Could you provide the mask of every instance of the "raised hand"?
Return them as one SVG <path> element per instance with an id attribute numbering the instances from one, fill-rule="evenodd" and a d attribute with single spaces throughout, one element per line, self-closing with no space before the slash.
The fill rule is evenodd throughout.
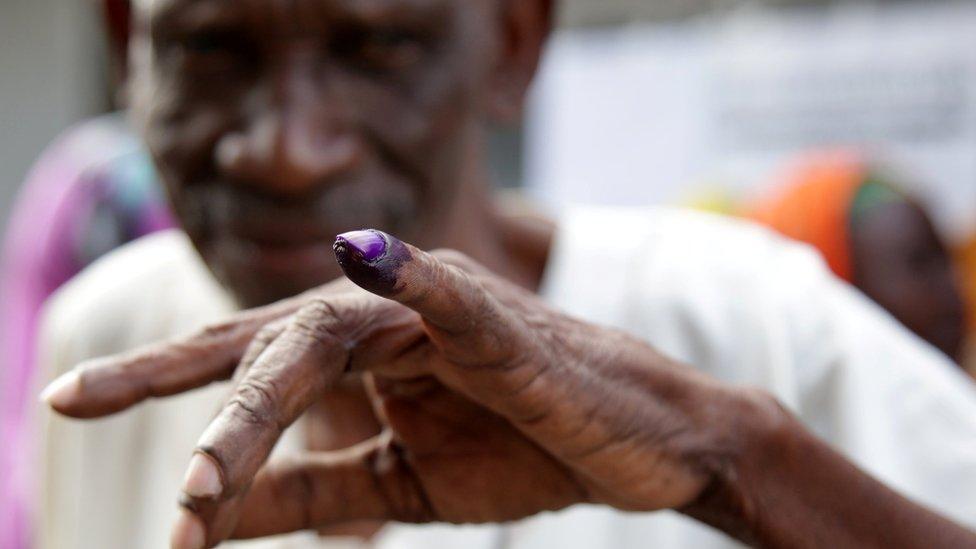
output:
<path id="1" fill-rule="evenodd" d="M 349 279 L 371 293 L 337 283 L 276 306 L 248 313 L 194 338 L 82 366 L 47 394 L 51 405 L 70 416 L 91 417 L 117 411 L 147 397 L 169 395 L 235 373 L 236 389 L 201 438 L 186 477 L 184 506 L 188 509 L 174 531 L 174 547 L 210 547 L 229 537 L 253 537 L 362 520 L 475 523 L 507 521 L 583 502 L 598 502 L 629 510 L 675 509 L 693 503 L 725 464 L 721 451 L 735 447 L 731 427 L 748 411 L 739 394 L 657 354 L 645 344 L 619 332 L 594 326 L 558 313 L 535 297 L 455 253 L 427 254 L 376 230 L 341 235 L 336 244 L 336 255 Z M 383 430 L 379 436 L 342 451 L 309 453 L 280 463 L 265 464 L 280 434 L 326 392 L 348 376 L 363 375 Z"/>

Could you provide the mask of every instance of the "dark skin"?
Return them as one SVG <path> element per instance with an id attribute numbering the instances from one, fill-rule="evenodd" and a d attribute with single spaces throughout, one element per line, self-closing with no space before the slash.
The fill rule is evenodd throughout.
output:
<path id="1" fill-rule="evenodd" d="M 965 335 L 965 321 L 963 301 L 954 274 L 950 255 L 928 216 L 920 206 L 908 200 L 900 200 L 879 205 L 854 218 L 851 227 L 851 242 L 856 286 L 911 330 L 959 363 Z"/>
<path id="2" fill-rule="evenodd" d="M 290 296 L 340 276 L 328 250 L 335 234 L 368 226 L 395 232 L 423 246 L 465 249 L 496 270 L 530 285 L 533 274 L 506 250 L 497 218 L 487 203 L 487 178 L 482 159 L 483 121 L 517 112 L 524 87 L 531 78 L 546 30 L 548 8 L 499 10 L 496 1 L 482 0 L 461 4 L 445 0 L 364 2 L 309 0 L 188 1 L 156 0 L 139 12 L 133 55 L 133 109 L 183 225 L 215 274 L 247 306 L 262 305 Z M 516 15 L 505 35 L 483 23 Z"/>
<path id="3" fill-rule="evenodd" d="M 160 2 L 144 11 L 135 50 L 135 109 L 182 220 L 210 267 L 245 305 L 261 304 L 348 275 L 293 298 L 245 312 L 189 338 L 95 361 L 56 381 L 44 396 L 59 413 L 86 418 L 109 415 L 149 398 L 170 395 L 234 376 L 234 391 L 199 442 L 183 487 L 185 512 L 173 531 L 174 548 L 213 546 L 223 541 L 362 521 L 487 523 L 513 520 L 587 501 L 635 511 L 676 509 L 752 544 L 775 546 L 976 546 L 973 534 L 888 490 L 835 453 L 766 394 L 724 385 L 661 355 L 639 339 L 558 313 L 531 293 L 545 266 L 552 226 L 546 223 L 507 219 L 491 209 L 481 136 L 488 119 L 516 112 L 538 61 L 552 7 L 543 0 L 236 1 L 218 45 L 233 27 L 232 51 L 186 35 L 184 17 L 212 32 L 221 1 Z M 359 438 L 329 423 L 363 421 L 363 407 L 327 397 L 344 383 L 362 387 L 380 434 L 348 448 L 266 461 L 282 430 L 324 400 L 335 407 L 317 418 L 333 443 Z M 384 255 L 371 261 L 322 236 L 369 224 L 395 229 L 418 248 L 383 235 Z M 364 50 L 395 74 L 348 62 L 349 20 L 355 29 L 384 29 Z M 421 54 L 386 32 L 404 21 L 435 22 Z M 242 33 L 267 52 L 254 67 L 236 64 Z M 421 252 L 439 244 L 466 252 Z M 166 48 L 175 32 L 182 55 Z"/>
<path id="4" fill-rule="evenodd" d="M 176 394 L 234 374 L 235 390 L 201 438 L 184 485 L 186 511 L 174 530 L 172 547 L 184 549 L 212 546 L 227 538 L 249 538 L 360 521 L 484 523 L 509 521 L 581 503 L 598 503 L 629 511 L 677 510 L 753 545 L 776 547 L 976 547 L 976 535 L 893 492 L 836 454 L 765 393 L 726 386 L 660 355 L 641 340 L 558 313 L 524 290 L 456 252 L 431 254 L 403 245 L 404 252 L 371 264 L 337 253 L 348 277 L 368 293 L 342 279 L 293 299 L 245 313 L 192 337 L 83 365 L 45 396 L 58 411 L 76 417 L 97 417 L 127 408 L 147 398 Z M 279 436 L 327 391 L 349 376 L 362 376 L 383 429 L 379 436 L 340 451 L 310 453 L 267 464 L 267 459 Z"/>

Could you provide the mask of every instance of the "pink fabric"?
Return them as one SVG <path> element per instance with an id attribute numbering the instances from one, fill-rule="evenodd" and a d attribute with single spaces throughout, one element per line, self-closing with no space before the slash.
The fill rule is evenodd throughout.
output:
<path id="1" fill-rule="evenodd" d="M 39 315 L 46 298 L 84 267 L 90 259 L 78 250 L 97 208 L 111 193 L 126 187 L 127 182 L 111 173 L 121 166 L 131 166 L 132 162 L 120 163 L 120 159 L 133 158 L 136 163 L 147 161 L 119 117 L 105 117 L 88 122 L 68 131 L 44 152 L 28 176 L 15 207 L 6 233 L 0 277 L 0 345 L 4 353 L 0 372 L 0 518 L 0 549 L 24 549 L 30 546 L 30 511 L 32 495 L 33 430 L 28 428 L 31 407 L 36 401 L 35 350 Z M 139 206 L 135 232 L 141 234 L 173 226 L 169 214 L 155 194 L 150 194 Z"/>

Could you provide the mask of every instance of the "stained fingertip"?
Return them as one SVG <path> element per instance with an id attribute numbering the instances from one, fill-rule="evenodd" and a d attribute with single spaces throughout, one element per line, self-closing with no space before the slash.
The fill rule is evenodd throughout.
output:
<path id="1" fill-rule="evenodd" d="M 217 498 L 223 491 L 223 484 L 219 469 L 213 459 L 201 452 L 196 452 L 191 460 L 184 478 L 183 492 L 192 498 L 211 499 Z"/>
<path id="2" fill-rule="evenodd" d="M 372 263 L 380 260 L 386 255 L 389 248 L 390 236 L 383 232 L 371 229 L 348 232 L 338 236 L 333 249 L 345 256 L 350 260 Z"/>
<path id="3" fill-rule="evenodd" d="M 44 389 L 40 395 L 40 400 L 53 408 L 59 411 L 67 410 L 73 403 L 77 401 L 81 391 L 80 375 L 77 370 L 72 370 L 56 379 Z"/>
<path id="4" fill-rule="evenodd" d="M 191 512 L 185 509 L 180 511 L 180 515 L 172 530 L 171 534 L 170 545 L 172 549 L 204 549 L 206 546 L 206 532 L 203 522 Z"/>
<path id="5" fill-rule="evenodd" d="M 334 249 L 339 262 L 348 278 L 359 286 L 373 293 L 400 303 L 420 314 L 428 324 L 449 335 L 469 334 L 482 327 L 497 329 L 499 324 L 497 304 L 486 292 L 485 288 L 466 270 L 429 254 L 380 231 L 366 230 L 338 236 Z"/>
<path id="6" fill-rule="evenodd" d="M 411 252 L 404 243 L 388 234 L 374 229 L 368 229 L 345 233 L 337 237 L 333 248 L 338 262 L 349 279 L 364 289 L 382 296 L 388 296 L 395 292 L 397 287 L 397 272 L 400 266 L 412 258 Z"/>

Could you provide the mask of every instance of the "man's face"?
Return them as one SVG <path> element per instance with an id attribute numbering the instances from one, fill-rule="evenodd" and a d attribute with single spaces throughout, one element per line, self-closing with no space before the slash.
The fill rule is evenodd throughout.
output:
<path id="1" fill-rule="evenodd" d="M 423 245 L 433 245 L 479 141 L 499 41 L 498 2 L 487 0 L 144 0 L 138 10 L 133 55 L 133 113 L 163 178 L 177 215 L 209 266 L 247 307 L 287 297 L 340 276 L 330 248 L 336 233 L 368 227 L 386 230 Z"/>

